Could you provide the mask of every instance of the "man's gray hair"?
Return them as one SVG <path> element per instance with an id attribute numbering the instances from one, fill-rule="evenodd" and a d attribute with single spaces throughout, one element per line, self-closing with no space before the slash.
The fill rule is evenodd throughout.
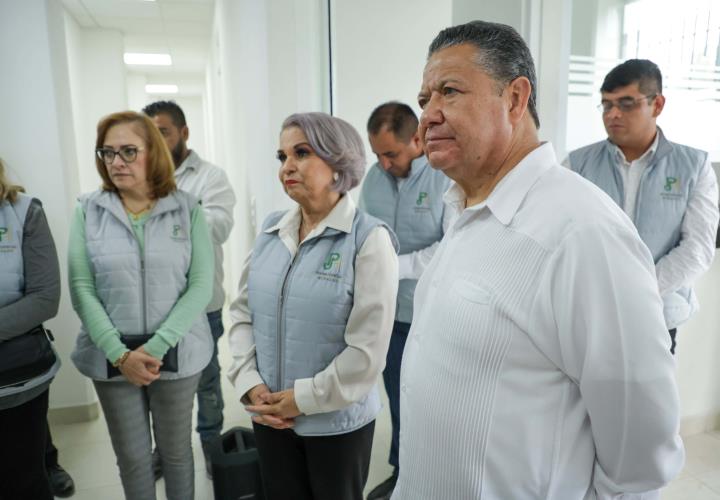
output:
<path id="1" fill-rule="evenodd" d="M 334 171 L 338 173 L 338 178 L 331 187 L 335 191 L 343 194 L 355 187 L 361 182 L 365 169 L 365 149 L 361 137 L 354 127 L 342 119 L 318 112 L 292 114 L 283 121 L 282 130 L 293 127 L 301 128 L 314 152 Z"/>
<path id="2" fill-rule="evenodd" d="M 428 53 L 428 59 L 436 52 L 442 49 L 463 44 L 471 44 L 477 48 L 476 62 L 488 75 L 504 87 L 518 77 L 526 77 L 531 83 L 531 92 L 528 104 L 528 109 L 538 129 L 540 124 L 536 108 L 536 76 L 533 58 L 527 45 L 515 29 L 507 25 L 482 21 L 478 20 L 444 29 L 435 38 L 430 45 Z"/>

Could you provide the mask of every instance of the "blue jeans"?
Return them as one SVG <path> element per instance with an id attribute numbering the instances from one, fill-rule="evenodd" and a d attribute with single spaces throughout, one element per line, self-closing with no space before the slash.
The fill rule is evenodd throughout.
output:
<path id="1" fill-rule="evenodd" d="M 402 358 L 405 345 L 410 330 L 411 324 L 395 321 L 394 324 L 389 347 L 386 359 L 386 366 L 383 372 L 383 379 L 389 401 L 392 429 L 392 435 L 389 462 L 398 472 L 399 466 L 398 460 L 399 444 L 400 420 L 400 375 Z"/>
<path id="2" fill-rule="evenodd" d="M 220 435 L 223 425 L 223 415 L 224 403 L 221 390 L 220 365 L 218 359 L 218 351 L 217 342 L 224 332 L 222 320 L 222 309 L 206 313 L 214 343 L 214 349 L 212 357 L 209 363 L 203 371 L 199 383 L 197 393 L 198 406 L 197 425 L 196 431 L 200 434 L 201 441 L 209 441 Z"/>

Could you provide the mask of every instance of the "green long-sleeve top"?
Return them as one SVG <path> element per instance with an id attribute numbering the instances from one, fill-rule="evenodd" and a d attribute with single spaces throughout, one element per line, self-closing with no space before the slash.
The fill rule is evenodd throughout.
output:
<path id="1" fill-rule="evenodd" d="M 171 310 L 168 316 L 144 347 L 147 353 L 159 359 L 186 334 L 197 317 L 204 312 L 212 294 L 214 262 L 214 254 L 207 224 L 201 206 L 196 206 L 191 213 L 191 240 L 192 248 L 190 265 L 187 277 L 187 286 Z M 79 203 L 76 208 L 70 231 L 68 256 L 70 288 L 72 303 L 94 344 L 102 350 L 108 360 L 114 362 L 125 352 L 129 350 L 120 339 L 120 332 L 114 326 L 97 295 L 94 277 L 91 270 L 86 250 L 85 217 L 82 207 Z M 138 218 L 128 217 L 142 253 L 144 248 L 144 226 L 150 213 Z"/>

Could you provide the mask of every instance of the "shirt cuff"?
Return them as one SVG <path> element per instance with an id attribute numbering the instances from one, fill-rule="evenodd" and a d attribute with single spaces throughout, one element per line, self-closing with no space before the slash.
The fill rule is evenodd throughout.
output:
<path id="1" fill-rule="evenodd" d="M 412 254 L 404 254 L 398 256 L 399 268 L 398 267 L 399 275 L 399 280 L 408 279 L 413 279 L 412 272 Z"/>
<path id="2" fill-rule="evenodd" d="M 118 345 L 113 347 L 106 352 L 106 358 L 112 363 L 118 360 L 125 352 L 129 350 L 123 343 L 118 340 Z"/>
<path id="3" fill-rule="evenodd" d="M 159 360 L 163 360 L 162 359 L 170 348 L 170 347 L 164 339 L 156 333 L 152 336 L 144 346 L 145 351 L 150 355 L 154 357 Z"/>
<path id="4" fill-rule="evenodd" d="M 313 393 L 313 378 L 304 378 L 302 379 L 296 379 L 294 383 L 294 394 L 296 405 L 302 414 L 309 415 L 323 412 L 322 408 L 318 406 Z"/>
<path id="5" fill-rule="evenodd" d="M 245 403 L 243 398 L 249 390 L 258 385 L 265 383 L 257 371 L 254 370 L 238 375 L 234 382 L 235 389 L 238 400 Z"/>

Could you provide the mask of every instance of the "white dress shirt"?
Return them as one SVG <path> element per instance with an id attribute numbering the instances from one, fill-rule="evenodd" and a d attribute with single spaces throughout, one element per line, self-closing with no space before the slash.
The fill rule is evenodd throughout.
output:
<path id="1" fill-rule="evenodd" d="M 624 189 L 624 201 L 623 210 L 634 223 L 636 202 L 642 176 L 647 166 L 649 165 L 653 158 L 659 142 L 659 134 L 656 133 L 654 140 L 648 149 L 638 158 L 629 162 L 620 148 L 614 145 L 615 152 L 617 161 L 620 166 L 620 171 Z"/>
<path id="2" fill-rule="evenodd" d="M 224 170 L 202 159 L 194 151 L 190 150 L 190 154 L 177 169 L 175 173 L 176 184 L 178 188 L 191 194 L 201 200 L 204 213 L 210 232 L 213 244 L 215 264 L 213 295 L 206 311 L 210 312 L 222 309 L 225 297 L 223 286 L 223 253 L 222 246 L 228 238 L 233 225 L 233 211 L 236 200 L 235 194 Z"/>
<path id="3" fill-rule="evenodd" d="M 307 415 L 337 410 L 357 401 L 370 392 L 384 367 L 395 314 L 395 301 L 398 285 L 398 262 L 396 253 L 388 232 L 384 227 L 377 227 L 370 232 L 355 258 L 355 276 L 353 306 L 349 316 L 344 338 L 347 346 L 326 368 L 311 378 L 295 380 L 294 387 L 296 403 L 301 412 Z M 264 383 L 257 370 L 247 285 L 251 255 L 245 261 L 240 280 L 238 297 L 230 306 L 231 328 L 229 332 L 229 342 L 233 360 L 228 376 L 235 387 L 238 398 L 242 398 L 252 387 Z M 344 195 L 332 210 L 306 237 L 304 241 L 319 235 L 328 227 L 347 232 L 351 229 L 356 210 L 355 204 L 350 196 Z M 298 252 L 301 215 L 299 206 L 288 211 L 278 222 L 279 236 L 293 257 Z"/>
<path id="4" fill-rule="evenodd" d="M 479 499 L 490 500 L 559 499 L 563 500 L 659 498 L 657 491 L 680 471 L 685 455 L 679 435 L 679 404 L 670 345 L 650 254 L 629 219 L 603 191 L 558 164 L 551 144 L 543 144 L 530 153 L 499 183 L 485 202 L 465 209 L 465 196 L 458 186 L 451 187 L 445 198 L 458 215 L 416 288 L 414 322 L 404 352 L 401 377 L 400 475 L 392 500 L 445 499 Z"/>

